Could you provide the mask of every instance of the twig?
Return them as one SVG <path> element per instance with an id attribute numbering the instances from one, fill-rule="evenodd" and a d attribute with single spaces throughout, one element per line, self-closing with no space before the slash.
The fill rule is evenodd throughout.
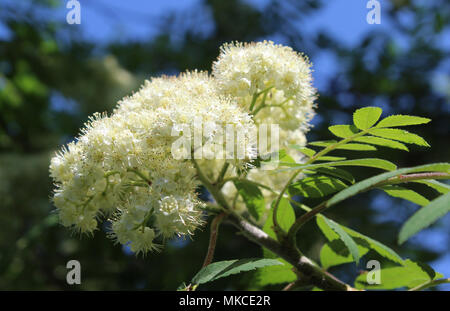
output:
<path id="1" fill-rule="evenodd" d="M 223 195 L 206 177 L 202 172 L 196 161 L 192 158 L 192 162 L 197 171 L 197 175 L 200 180 L 214 198 L 219 206 L 225 209 L 228 214 L 227 220 L 237 228 L 238 228 L 245 237 L 261 246 L 266 248 L 293 265 L 304 277 L 305 282 L 308 282 L 313 285 L 325 290 L 339 290 L 341 291 L 354 290 L 351 286 L 339 280 L 315 264 L 307 257 L 301 254 L 295 246 L 279 242 L 271 238 L 263 231 L 259 228 L 253 225 L 232 211 L 229 206 Z"/>
<path id="2" fill-rule="evenodd" d="M 292 290 L 300 284 L 298 283 L 303 283 L 299 280 L 297 280 L 295 281 L 290 283 L 283 288 L 282 291 L 290 291 Z"/>
<path id="3" fill-rule="evenodd" d="M 214 198 L 219 205 L 228 210 L 230 210 L 229 206 L 223 195 L 220 191 L 221 190 L 217 190 L 203 173 L 200 168 L 198 164 L 192 156 L 191 160 L 193 164 L 197 171 L 197 175 L 200 180 Z"/>
<path id="4" fill-rule="evenodd" d="M 225 162 L 221 170 L 215 183 L 215 185 L 221 184 L 224 178 L 230 164 L 229 162 Z"/>
<path id="5" fill-rule="evenodd" d="M 241 217 L 234 213 L 230 213 L 226 220 L 242 232 L 243 235 L 250 240 L 271 251 L 291 264 L 305 277 L 305 281 L 324 290 L 345 291 L 355 290 L 349 285 L 341 281 L 315 264 L 307 257 L 301 254 L 294 248 L 287 245 L 283 245 L 269 236 L 259 228 L 251 224 Z"/>
<path id="6" fill-rule="evenodd" d="M 411 289 L 408 290 L 410 291 L 419 291 L 424 289 L 442 284 L 450 283 L 450 278 L 446 278 L 448 279 L 444 279 L 432 280 L 426 283 L 420 285 Z"/>
<path id="7" fill-rule="evenodd" d="M 204 260 L 203 267 L 204 267 L 208 265 L 212 262 L 214 255 L 216 243 L 217 242 L 218 230 L 219 227 L 221 222 L 226 215 L 226 213 L 221 213 L 217 215 L 216 215 L 212 221 L 211 224 L 210 233 L 210 237 L 207 254 Z"/>

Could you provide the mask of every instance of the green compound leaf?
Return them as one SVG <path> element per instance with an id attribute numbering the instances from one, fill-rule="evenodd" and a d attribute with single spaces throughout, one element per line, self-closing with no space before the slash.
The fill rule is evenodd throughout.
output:
<path id="1" fill-rule="evenodd" d="M 403 264 L 403 259 L 393 250 L 380 242 L 373 239 L 351 229 L 342 225 L 340 225 L 353 239 L 358 246 L 363 248 L 370 249 L 374 250 L 380 255 L 394 262 L 399 264 Z M 321 215 L 316 216 L 316 221 L 319 227 L 327 239 L 331 242 L 334 240 L 339 239 L 339 235 L 332 230 L 329 226 L 327 226 L 324 220 L 325 216 Z"/>
<path id="2" fill-rule="evenodd" d="M 269 157 L 266 159 L 259 161 L 263 162 L 268 165 L 273 165 L 277 166 L 279 162 L 280 163 L 286 163 L 295 164 L 295 160 L 289 155 L 287 154 L 286 150 L 282 149 L 278 151 L 271 153 Z"/>
<path id="3" fill-rule="evenodd" d="M 316 172 L 320 174 L 338 178 L 353 184 L 355 181 L 354 177 L 348 172 L 343 169 L 338 168 L 334 167 L 320 167 L 312 171 L 309 172 Z"/>
<path id="4" fill-rule="evenodd" d="M 355 281 L 355 287 L 359 289 L 392 289 L 405 287 L 412 288 L 438 278 L 442 277 L 442 275 L 436 272 L 426 264 L 414 262 L 408 259 L 404 261 L 404 266 L 399 266 L 391 267 L 379 270 L 380 276 L 380 284 L 369 284 L 367 281 L 367 273 L 362 274 L 357 277 Z"/>
<path id="5" fill-rule="evenodd" d="M 293 271 L 293 266 L 273 253 L 262 247 L 264 258 L 276 259 L 282 263 L 282 265 L 270 266 L 264 267 L 260 269 L 255 273 L 256 283 L 261 286 L 291 282 L 297 279 L 296 275 Z M 288 231 L 296 219 L 294 210 L 288 200 L 282 197 L 277 212 L 277 219 L 282 229 Z M 267 233 L 272 238 L 276 239 L 276 235 L 273 229 L 273 208 L 269 213 L 266 222 L 263 227 L 263 231 Z"/>
<path id="6" fill-rule="evenodd" d="M 293 149 L 299 150 L 300 152 L 309 157 L 311 157 L 315 155 L 316 153 L 316 151 L 312 149 L 306 147 L 295 145 L 293 145 L 289 146 Z"/>
<path id="7" fill-rule="evenodd" d="M 342 240 L 336 239 L 323 245 L 320 252 L 320 258 L 321 266 L 325 269 L 343 264 L 354 262 L 354 259 L 346 246 Z M 361 245 L 357 245 L 358 251 L 361 257 L 368 253 L 369 249 Z"/>
<path id="8" fill-rule="evenodd" d="M 255 272 L 254 277 L 255 283 L 261 286 L 271 285 L 292 282 L 297 279 L 297 275 L 293 271 L 293 266 L 283 259 L 278 257 L 273 253 L 264 248 L 263 249 L 263 254 L 265 258 L 269 258 L 276 259 L 282 263 L 282 265 L 267 266 L 259 269 Z"/>
<path id="9" fill-rule="evenodd" d="M 334 147 L 334 149 L 346 150 L 365 151 L 372 151 L 377 150 L 376 147 L 370 145 L 364 144 L 352 143 L 349 143 L 345 144 Z M 311 145 L 321 147 L 327 147 L 336 143 L 338 141 L 332 140 L 328 140 L 330 141 L 322 141 L 312 142 L 308 144 Z M 318 158 L 322 160 L 323 157 Z"/>
<path id="10" fill-rule="evenodd" d="M 259 188 L 255 184 L 248 182 L 244 180 L 235 180 L 234 183 L 239 193 L 244 201 L 249 212 L 255 219 L 259 220 L 265 210 L 265 200 L 263 195 Z"/>
<path id="11" fill-rule="evenodd" d="M 398 176 L 403 174 L 421 172 L 439 172 L 450 173 L 450 163 L 433 163 L 435 164 L 430 164 L 407 168 L 400 169 L 380 174 L 364 180 L 354 184 L 334 195 L 331 199 L 327 201 L 326 206 L 329 207 L 334 205 L 344 200 L 368 189 L 376 185 L 381 182 L 385 181 L 392 177 Z M 346 161 L 342 161 L 340 162 L 335 162 L 337 163 L 348 162 Z"/>
<path id="12" fill-rule="evenodd" d="M 346 150 L 365 151 L 373 151 L 377 150 L 377 148 L 373 146 L 364 144 L 353 143 L 349 143 L 337 147 L 336 149 Z"/>
<path id="13" fill-rule="evenodd" d="M 405 188 L 400 186 L 392 185 L 388 185 L 390 186 L 386 186 L 380 187 L 384 192 L 393 197 L 404 199 L 412 202 L 421 206 L 427 205 L 430 201 L 418 193 L 410 189 Z"/>
<path id="14" fill-rule="evenodd" d="M 281 266 L 275 265 L 277 266 L 267 266 L 257 270 L 255 277 L 255 282 L 260 286 L 273 285 L 278 284 L 289 283 L 294 281 L 297 279 L 297 275 L 293 271 L 293 266 L 286 262 L 282 262 L 285 264 Z M 285 260 L 277 259 L 283 261 Z"/>
<path id="15" fill-rule="evenodd" d="M 275 259 L 269 259 L 249 258 L 247 259 L 239 259 L 233 260 L 223 261 L 212 263 L 207 266 L 202 268 L 193 278 L 191 282 L 193 284 L 202 284 L 216 280 L 225 277 L 247 271 L 249 271 L 268 266 L 279 265 L 283 264 L 281 262 Z"/>
<path id="16" fill-rule="evenodd" d="M 355 242 L 345 230 L 337 223 L 332 220 L 325 217 L 318 217 L 317 221 L 323 221 L 322 226 L 326 225 L 327 226 L 336 233 L 348 249 L 353 259 L 358 266 L 358 264 L 360 259 L 360 255 L 359 253 L 357 244 Z"/>
<path id="17" fill-rule="evenodd" d="M 292 167 L 289 169 L 299 169 L 299 168 L 311 170 L 311 169 L 315 169 L 323 167 L 346 166 L 357 166 L 372 167 L 391 171 L 397 169 L 396 165 L 389 161 L 381 159 L 375 158 L 363 158 L 365 159 L 350 160 L 331 162 L 322 163 L 318 164 L 304 164 L 294 163 L 296 164 L 288 163 L 280 163 L 283 165 Z"/>
<path id="18" fill-rule="evenodd" d="M 371 136 L 361 136 L 363 137 L 358 137 L 353 140 L 355 141 L 370 144 L 386 147 L 390 148 L 403 150 L 408 151 L 409 151 L 407 147 L 403 144 L 399 142 L 392 140 L 379 137 Z"/>
<path id="19" fill-rule="evenodd" d="M 425 124 L 431 121 L 431 119 L 421 117 L 405 115 L 392 115 L 385 118 L 378 123 L 376 127 L 378 128 L 391 127 L 405 126 L 412 125 Z"/>
<path id="20" fill-rule="evenodd" d="M 414 144 L 422 146 L 429 147 L 430 145 L 421 137 L 417 135 L 404 130 L 399 129 L 383 128 L 375 128 L 371 130 L 370 129 L 370 134 L 384 138 L 389 139 L 400 141 L 405 143 Z"/>
<path id="21" fill-rule="evenodd" d="M 327 156 L 326 156 L 322 156 L 315 160 L 318 162 L 319 161 L 337 161 L 346 160 L 346 158 L 344 157 Z"/>
<path id="22" fill-rule="evenodd" d="M 347 138 L 359 132 L 357 128 L 353 125 L 334 125 L 327 128 L 336 136 L 342 138 Z"/>
<path id="23" fill-rule="evenodd" d="M 353 121 L 357 128 L 364 130 L 371 128 L 379 119 L 381 115 L 382 111 L 382 109 L 378 107 L 367 107 L 356 110 L 353 115 Z"/>
<path id="24" fill-rule="evenodd" d="M 328 140 L 324 141 L 319 141 L 309 142 L 308 145 L 323 147 L 328 147 L 330 145 L 337 143 L 337 141 L 335 140 Z"/>
<path id="25" fill-rule="evenodd" d="M 420 231 L 429 226 L 445 215 L 450 211 L 450 191 L 432 201 L 427 205 L 418 210 L 413 216 L 408 219 L 401 229 L 399 235 L 399 243 L 401 244 Z"/>
<path id="26" fill-rule="evenodd" d="M 325 196 L 336 192 L 344 189 L 347 185 L 339 179 L 327 176 L 319 175 L 312 175 L 314 176 L 307 177 L 292 184 L 289 188 L 289 192 L 291 196 L 299 195 L 304 197 L 313 198 L 317 198 Z"/>
<path id="27" fill-rule="evenodd" d="M 279 160 L 279 161 L 284 162 L 288 162 L 295 163 L 294 158 L 293 160 L 291 156 L 287 154 L 286 150 L 283 149 L 278 152 Z"/>

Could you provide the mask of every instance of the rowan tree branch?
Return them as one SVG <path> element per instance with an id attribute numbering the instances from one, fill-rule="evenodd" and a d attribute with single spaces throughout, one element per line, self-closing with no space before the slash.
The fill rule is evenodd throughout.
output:
<path id="1" fill-rule="evenodd" d="M 364 192 L 383 186 L 409 182 L 414 181 L 432 179 L 446 179 L 450 178 L 450 174 L 446 173 L 436 172 L 424 172 L 426 173 L 421 173 L 401 175 L 392 177 L 384 181 L 382 181 L 362 191 Z M 288 238 L 292 243 L 296 243 L 296 235 L 298 231 L 302 226 L 313 218 L 318 214 L 322 212 L 329 207 L 327 205 L 328 200 L 321 203 L 300 217 L 296 219 L 295 223 L 290 227 L 288 234 Z"/>
<path id="2" fill-rule="evenodd" d="M 341 281 L 314 263 L 307 257 L 299 253 L 297 249 L 288 244 L 284 245 L 272 238 L 266 233 L 259 228 L 251 224 L 235 213 L 230 213 L 226 219 L 226 221 L 234 226 L 241 231 L 244 236 L 250 240 L 269 250 L 293 265 L 302 276 L 305 281 L 324 290 L 343 291 L 347 291 L 356 290 L 349 285 Z"/>
<path id="3" fill-rule="evenodd" d="M 203 174 L 197 162 L 192 158 L 192 162 L 197 171 L 197 175 L 200 180 L 214 198 L 219 206 L 225 209 L 226 220 L 240 230 L 243 235 L 250 240 L 271 251 L 294 266 L 305 281 L 324 290 L 346 291 L 350 290 L 354 290 L 351 286 L 339 280 L 315 264 L 310 259 L 299 252 L 295 245 L 291 245 L 287 243 L 282 244 L 269 236 L 263 231 L 235 213 L 229 206 L 221 191 L 216 188 Z"/>

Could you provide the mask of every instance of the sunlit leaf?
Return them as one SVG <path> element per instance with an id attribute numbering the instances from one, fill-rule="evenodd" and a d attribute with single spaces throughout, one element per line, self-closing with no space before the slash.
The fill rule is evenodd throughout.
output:
<path id="1" fill-rule="evenodd" d="M 415 183 L 419 183 L 427 185 L 429 187 L 434 189 L 438 192 L 442 194 L 444 194 L 450 192 L 450 185 L 436 181 L 437 180 L 417 180 L 419 181 L 414 181 Z"/>
<path id="2" fill-rule="evenodd" d="M 313 170 L 316 172 L 320 174 L 326 175 L 338 178 L 342 180 L 348 181 L 348 182 L 352 183 L 356 182 L 354 178 L 350 173 L 343 169 L 334 167 L 320 167 Z"/>
<path id="3" fill-rule="evenodd" d="M 342 225 L 340 225 L 353 239 L 358 246 L 376 251 L 380 255 L 396 263 L 401 264 L 403 263 L 403 259 L 393 250 L 380 242 L 362 234 Z M 326 224 L 324 220 L 325 216 L 319 214 L 316 218 L 317 225 L 318 225 L 322 232 L 329 241 L 339 239 L 339 235 L 335 232 L 328 226 Z"/>
<path id="4" fill-rule="evenodd" d="M 296 217 L 295 218 L 295 213 L 291 205 L 287 199 L 282 198 L 278 207 L 277 212 L 277 221 L 281 228 L 287 232 L 292 225 L 295 221 Z M 269 215 L 263 227 L 263 231 L 267 233 L 271 238 L 276 238 L 276 235 L 273 229 L 273 202 L 271 211 L 270 209 Z"/>
<path id="5" fill-rule="evenodd" d="M 263 195 L 259 188 L 255 184 L 248 182 L 244 180 L 235 180 L 234 183 L 240 195 L 245 203 L 248 210 L 250 214 L 258 220 L 264 212 L 265 208 L 265 200 Z"/>
<path id="6" fill-rule="evenodd" d="M 408 148 L 403 144 L 397 141 L 392 140 L 379 137 L 371 136 L 361 136 L 363 137 L 358 137 L 354 139 L 354 141 L 366 143 L 381 146 L 390 148 L 403 150 L 408 151 Z"/>
<path id="7" fill-rule="evenodd" d="M 445 215 L 450 211 L 450 192 L 437 198 L 424 207 L 420 208 L 417 212 L 410 217 L 402 227 L 399 234 L 399 243 L 401 244 L 420 231 L 429 226 Z"/>
<path id="8" fill-rule="evenodd" d="M 381 115 L 382 111 L 382 109 L 378 107 L 365 107 L 355 111 L 353 115 L 353 121 L 357 128 L 361 129 L 362 130 L 368 129 L 374 125 L 377 122 Z"/>
<path id="9" fill-rule="evenodd" d="M 226 277 L 231 275 L 253 270 L 267 266 L 277 265 L 281 265 L 282 263 L 275 259 L 267 259 L 250 258 L 246 259 L 239 259 L 233 260 L 223 261 L 212 263 L 207 266 L 202 268 L 194 277 L 191 282 L 193 284 L 202 284 L 216 280 L 220 278 Z"/>
<path id="10" fill-rule="evenodd" d="M 384 192 L 393 197 L 404 199 L 412 202 L 421 206 L 423 206 L 429 203 L 429 200 L 424 197 L 418 193 L 410 189 L 394 185 L 388 185 L 390 186 L 386 186 L 380 187 Z"/>
<path id="11" fill-rule="evenodd" d="M 405 126 L 412 125 L 425 124 L 431 121 L 431 119 L 427 118 L 405 115 L 392 115 L 383 119 L 378 123 L 376 127 L 378 128 L 387 127 L 392 127 Z"/>
<path id="12" fill-rule="evenodd" d="M 323 167 L 346 166 L 357 166 L 372 167 L 381 169 L 386 170 L 396 170 L 396 165 L 389 161 L 381 159 L 373 158 L 363 158 L 365 159 L 349 160 L 331 162 L 316 164 L 304 164 L 294 163 L 296 164 L 288 163 L 281 163 L 282 165 L 289 166 L 293 169 L 297 169 L 300 168 L 309 170 Z"/>
<path id="13" fill-rule="evenodd" d="M 429 144 L 421 137 L 417 135 L 404 130 L 399 129 L 385 128 L 375 128 L 371 130 L 370 129 L 370 134 L 384 138 L 389 139 L 400 141 L 406 143 L 429 147 Z"/>
<path id="14" fill-rule="evenodd" d="M 405 260 L 404 265 L 400 266 L 390 267 L 379 270 L 380 276 L 380 284 L 368 284 L 367 279 L 367 275 L 366 273 L 359 275 L 355 281 L 355 287 L 361 289 L 392 289 L 405 287 L 410 288 L 414 287 L 432 280 L 441 277 L 441 274 L 437 273 L 426 264 L 416 263 L 410 260 Z"/>
<path id="15" fill-rule="evenodd" d="M 392 177 L 398 176 L 404 174 L 420 172 L 443 172 L 447 173 L 450 172 L 450 163 L 433 163 L 435 164 L 430 164 L 413 167 L 409 168 L 405 168 L 383 173 L 364 180 L 354 184 L 341 191 L 328 200 L 326 205 L 329 207 L 338 203 L 361 192 L 365 191 L 381 182 L 385 181 Z M 337 162 L 338 163 L 346 162 L 347 161 Z"/>
<path id="16" fill-rule="evenodd" d="M 323 219 L 323 223 L 322 226 L 325 225 L 327 226 L 336 233 L 348 249 L 354 260 L 357 265 L 359 262 L 360 256 L 357 245 L 355 242 L 345 230 L 337 223 L 332 220 L 322 216 L 323 217 L 319 216 L 317 221 L 319 222 Z"/>
<path id="17" fill-rule="evenodd" d="M 360 131 L 353 125 L 334 125 L 327 128 L 336 136 L 342 138 L 346 138 L 352 136 Z"/>
<path id="18" fill-rule="evenodd" d="M 291 196 L 298 195 L 305 197 L 316 198 L 322 197 L 336 192 L 346 187 L 346 184 L 339 179 L 327 176 L 319 175 L 315 175 L 308 177 L 304 178 L 296 182 L 289 187 L 289 192 Z"/>
<path id="19" fill-rule="evenodd" d="M 349 250 L 345 245 L 342 240 L 336 239 L 323 245 L 323 246 L 320 252 L 320 258 L 321 266 L 326 269 L 335 266 L 348 263 L 354 262 L 354 259 L 351 254 Z M 370 249 L 361 245 L 357 245 L 358 251 L 361 257 L 365 255 Z"/>
<path id="20" fill-rule="evenodd" d="M 293 149 L 299 150 L 300 152 L 309 157 L 312 157 L 315 153 L 316 155 L 316 151 L 314 150 L 303 146 L 291 145 L 290 147 Z"/>

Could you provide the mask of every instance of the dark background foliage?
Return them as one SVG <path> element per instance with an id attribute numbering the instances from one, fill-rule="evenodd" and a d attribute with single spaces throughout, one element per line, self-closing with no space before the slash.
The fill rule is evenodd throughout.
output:
<path id="1" fill-rule="evenodd" d="M 385 157 L 404 167 L 435 161 L 449 161 L 450 12 L 448 1 L 380 0 L 382 8 L 382 25 L 367 25 L 365 1 L 229 0 L 167 1 L 81 1 L 82 25 L 69 25 L 65 22 L 67 1 L 47 0 L 4 1 L 0 4 L 0 289 L 89 289 L 113 290 L 124 289 L 176 289 L 179 284 L 190 279 L 200 267 L 207 247 L 208 228 L 198 231 L 193 240 L 172 240 L 162 254 L 139 257 L 105 239 L 106 223 L 92 238 L 76 236 L 58 224 L 49 199 L 52 187 L 48 174 L 49 158 L 60 145 L 73 139 L 89 114 L 98 111 L 111 111 L 118 99 L 136 90 L 144 79 L 154 75 L 172 74 L 189 69 L 209 70 L 221 44 L 230 41 L 250 41 L 270 39 L 306 53 L 315 65 L 315 84 L 320 94 L 314 126 L 308 140 L 332 138 L 327 131 L 328 125 L 349 122 L 355 108 L 372 105 L 382 107 L 386 114 L 412 114 L 433 118 L 433 123 L 414 129 L 431 143 L 431 149 L 412 147 L 410 153 L 380 149 Z M 429 263 L 439 271 L 450 277 L 450 219 L 448 215 L 401 247 L 395 243 L 399 225 L 418 208 L 375 191 L 340 204 L 329 212 L 329 216 L 390 246 L 403 256 Z M 222 226 L 216 256 L 217 260 L 261 256 L 261 249 L 238 235 L 230 226 Z M 324 240 L 313 222 L 301 229 L 299 246 L 316 260 Z M 251 273 L 214 282 L 203 289 L 256 289 L 257 285 Z M 82 285 L 72 287 L 66 284 L 66 261 L 78 259 L 82 266 Z M 331 271 L 350 283 L 364 266 L 363 261 L 360 266 L 346 265 Z M 369 169 L 354 172 L 360 179 L 377 172 Z M 420 189 L 430 199 L 435 193 Z M 266 289 L 281 289 L 280 285 Z M 349 25 L 348 20 L 358 21 Z"/>

